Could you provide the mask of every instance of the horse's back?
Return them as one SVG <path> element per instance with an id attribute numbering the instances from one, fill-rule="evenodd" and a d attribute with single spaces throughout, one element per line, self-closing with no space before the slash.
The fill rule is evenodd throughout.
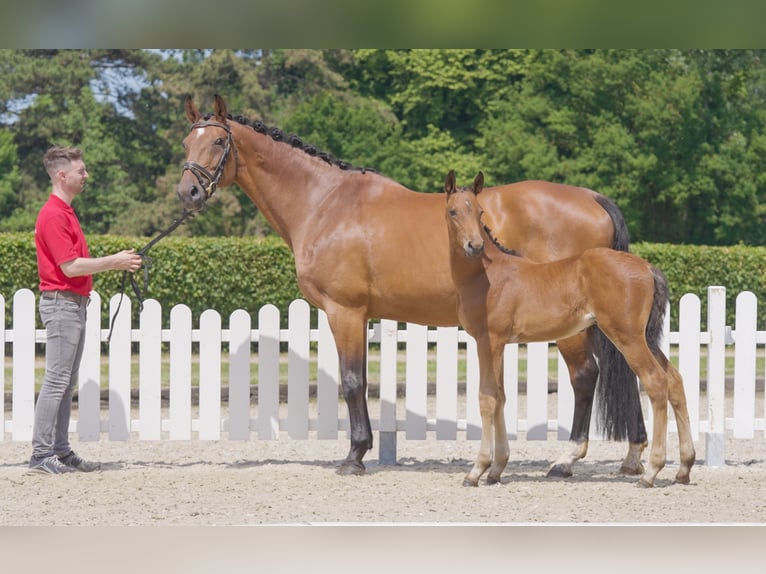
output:
<path id="1" fill-rule="evenodd" d="M 535 261 L 550 261 L 565 258 L 595 247 L 614 247 L 615 229 L 611 216 L 597 201 L 599 194 L 586 188 L 537 180 L 529 180 L 484 189 L 478 197 L 484 210 L 483 221 L 501 245 Z"/>

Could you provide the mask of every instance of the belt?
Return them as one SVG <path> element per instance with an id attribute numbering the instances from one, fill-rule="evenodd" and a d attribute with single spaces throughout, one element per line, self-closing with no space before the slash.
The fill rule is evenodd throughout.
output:
<path id="1" fill-rule="evenodd" d="M 87 306 L 90 302 L 90 298 L 70 291 L 60 290 L 53 290 L 51 291 L 44 291 L 40 294 L 42 298 L 53 300 L 59 298 L 68 300 L 78 304 Z"/>

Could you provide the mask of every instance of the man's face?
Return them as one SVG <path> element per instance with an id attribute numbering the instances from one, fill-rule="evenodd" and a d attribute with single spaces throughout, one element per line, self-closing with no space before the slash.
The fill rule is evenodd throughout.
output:
<path id="1" fill-rule="evenodd" d="M 62 185 L 64 189 L 73 195 L 77 195 L 83 191 L 85 183 L 89 176 L 84 163 L 81 159 L 72 161 L 66 169 L 60 171 L 60 177 L 62 177 L 63 181 Z"/>

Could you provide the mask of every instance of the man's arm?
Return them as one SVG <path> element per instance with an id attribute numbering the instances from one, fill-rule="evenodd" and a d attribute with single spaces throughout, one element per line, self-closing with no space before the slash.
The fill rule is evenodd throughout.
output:
<path id="1" fill-rule="evenodd" d="M 141 267 L 142 259 L 140 255 L 136 254 L 134 249 L 120 251 L 112 255 L 96 258 L 85 258 L 81 257 L 65 262 L 60 265 L 62 272 L 68 277 L 76 277 L 114 270 L 135 272 Z"/>

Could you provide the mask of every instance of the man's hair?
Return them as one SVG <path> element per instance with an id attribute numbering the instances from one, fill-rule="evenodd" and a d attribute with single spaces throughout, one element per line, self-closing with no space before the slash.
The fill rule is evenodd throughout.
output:
<path id="1" fill-rule="evenodd" d="M 54 176 L 58 170 L 63 169 L 71 162 L 77 160 L 82 159 L 83 153 L 79 148 L 74 148 L 58 146 L 53 146 L 47 150 L 44 156 L 43 161 L 46 170 L 50 177 Z"/>

